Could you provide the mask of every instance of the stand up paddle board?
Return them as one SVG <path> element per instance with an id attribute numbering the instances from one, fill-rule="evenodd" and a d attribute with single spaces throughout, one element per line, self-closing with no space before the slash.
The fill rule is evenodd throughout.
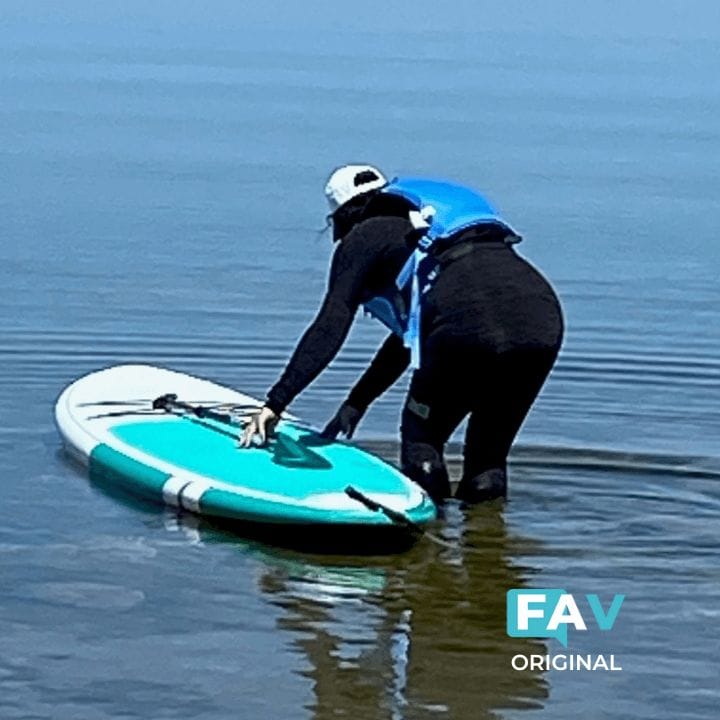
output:
<path id="1" fill-rule="evenodd" d="M 327 440 L 290 415 L 284 415 L 267 447 L 238 448 L 243 419 L 263 405 L 259 400 L 197 377 L 148 365 L 121 365 L 95 372 L 70 384 L 59 397 L 55 408 L 55 419 L 67 451 L 89 468 L 90 474 L 130 493 L 203 515 L 260 524 L 374 528 L 401 523 L 403 518 L 421 527 L 436 516 L 436 508 L 426 493 L 387 462 L 347 443 Z"/>

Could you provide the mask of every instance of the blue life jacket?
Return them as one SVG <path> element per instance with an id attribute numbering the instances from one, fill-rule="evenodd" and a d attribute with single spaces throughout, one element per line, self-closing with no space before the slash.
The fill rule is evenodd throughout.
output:
<path id="1" fill-rule="evenodd" d="M 460 232 L 479 225 L 497 225 L 507 230 L 508 242 L 517 242 L 521 239 L 502 218 L 488 200 L 478 192 L 461 185 L 439 180 L 408 178 L 396 178 L 383 188 L 381 192 L 402 197 L 411 204 L 410 219 L 420 236 L 418 244 L 397 276 L 394 286 L 364 302 L 365 311 L 380 321 L 396 334 L 403 338 L 404 344 L 411 352 L 411 366 L 416 369 L 420 366 L 420 340 L 422 296 L 428 292 L 439 271 L 439 265 L 434 262 L 425 262 L 429 255 L 449 247 Z"/>

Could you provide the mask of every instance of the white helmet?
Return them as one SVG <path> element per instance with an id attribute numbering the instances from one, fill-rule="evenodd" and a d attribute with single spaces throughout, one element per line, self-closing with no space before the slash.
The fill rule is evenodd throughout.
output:
<path id="1" fill-rule="evenodd" d="M 325 193 L 332 213 L 350 200 L 362 194 L 386 185 L 387 181 L 383 174 L 375 167 L 368 165 L 345 165 L 335 170 L 330 176 L 325 187 Z"/>

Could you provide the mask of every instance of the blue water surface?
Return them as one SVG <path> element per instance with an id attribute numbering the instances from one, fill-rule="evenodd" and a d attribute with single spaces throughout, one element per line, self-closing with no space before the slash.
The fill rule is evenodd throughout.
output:
<path id="1" fill-rule="evenodd" d="M 713 718 L 720 699 L 716 673 L 720 480 L 720 254 L 717 249 L 720 130 L 720 11 L 715 3 L 585 2 L 330 3 L 128 2 L 117 4 L 4 1 L 0 17 L 0 420 L 4 522 L 0 524 L 0 715 L 4 718 L 326 718 L 348 713 L 369 718 Z M 260 396 L 274 382 L 322 298 L 332 246 L 325 225 L 324 180 L 333 167 L 349 161 L 376 163 L 389 174 L 440 174 L 483 188 L 526 238 L 518 249 L 552 280 L 562 298 L 568 330 L 560 361 L 518 438 L 508 505 L 464 513 L 453 505 L 438 530 L 457 550 L 424 541 L 404 556 L 368 559 L 305 556 L 249 543 L 155 508 L 109 496 L 65 461 L 52 421 L 53 402 L 66 383 L 93 369 L 122 362 L 149 362 L 197 374 Z M 525 585 L 627 597 L 614 631 L 570 634 L 573 651 L 616 653 L 624 669 L 620 673 L 518 673 L 509 668 L 512 654 L 561 650 L 504 635 L 504 592 Z M 335 363 L 294 403 L 293 412 L 318 425 L 330 417 L 383 338 L 383 331 L 361 316 Z M 393 455 L 406 378 L 377 402 L 363 423 L 360 437 Z"/>

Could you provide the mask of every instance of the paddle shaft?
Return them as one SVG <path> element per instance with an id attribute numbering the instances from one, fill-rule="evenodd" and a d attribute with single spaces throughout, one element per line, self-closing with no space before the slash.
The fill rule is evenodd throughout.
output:
<path id="1" fill-rule="evenodd" d="M 403 514 L 373 500 L 356 489 L 352 485 L 345 488 L 346 495 L 359 502 L 372 511 L 377 511 L 381 512 L 393 522 L 407 528 L 420 535 L 424 534 L 425 530 L 420 526 L 412 521 Z"/>
<path id="2" fill-rule="evenodd" d="M 184 411 L 192 414 L 201 419 L 210 419 L 220 423 L 237 426 L 237 424 L 230 413 L 223 413 L 198 405 L 194 405 L 178 400 L 176 394 L 169 393 L 159 397 L 152 401 L 152 405 L 153 409 L 161 409 L 169 412 L 174 409 Z"/>

